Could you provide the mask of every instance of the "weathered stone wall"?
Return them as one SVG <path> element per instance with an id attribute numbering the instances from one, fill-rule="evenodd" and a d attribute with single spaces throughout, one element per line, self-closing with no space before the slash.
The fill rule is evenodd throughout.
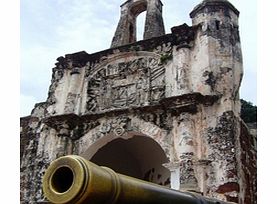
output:
<path id="1" fill-rule="evenodd" d="M 239 163 L 240 181 L 240 188 L 241 193 L 239 199 L 240 199 L 240 203 L 251 204 L 256 204 L 257 202 L 257 145 L 256 147 L 257 141 L 256 134 L 254 134 L 251 131 L 243 121 L 240 122 L 241 129 L 239 141 L 240 147 L 239 158 L 241 162 Z"/>
<path id="2" fill-rule="evenodd" d="M 35 105 L 30 117 L 21 119 L 21 203 L 45 203 L 41 190 L 41 178 L 49 163 L 58 157 L 69 154 L 76 154 L 98 162 L 103 162 L 112 168 L 114 164 L 109 161 L 109 152 L 117 148 L 111 144 L 119 144 L 127 150 L 125 160 L 134 159 L 133 165 L 128 166 L 130 173 L 149 181 L 168 186 L 181 191 L 188 190 L 224 200 L 242 203 L 249 199 L 254 202 L 255 186 L 247 180 L 255 177 L 255 165 L 250 164 L 255 160 L 255 151 L 246 148 L 250 137 L 240 123 L 239 113 L 240 109 L 239 90 L 242 74 L 242 61 L 238 28 L 238 12 L 227 1 L 203 1 L 191 14 L 194 26 L 180 25 L 172 28 L 172 33 L 130 44 L 126 44 L 96 53 L 89 54 L 84 51 L 59 57 L 53 71 L 51 84 L 46 102 Z M 144 9 L 144 4 L 137 4 L 137 13 Z M 104 151 L 102 161 L 95 155 Z M 153 150 L 145 152 L 141 145 Z M 120 169 L 128 167 L 123 165 L 115 167 Z M 117 152 L 118 158 L 125 152 Z M 129 149 L 126 144 L 133 145 Z M 144 146 L 140 141 L 145 141 Z"/>

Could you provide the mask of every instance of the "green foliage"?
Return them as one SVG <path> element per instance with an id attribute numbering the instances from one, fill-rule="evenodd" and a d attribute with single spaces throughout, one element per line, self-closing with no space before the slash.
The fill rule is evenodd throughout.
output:
<path id="1" fill-rule="evenodd" d="M 245 123 L 250 123 L 257 122 L 257 106 L 255 106 L 250 102 L 244 101 L 246 100 L 241 99 L 241 117 Z"/>
<path id="2" fill-rule="evenodd" d="M 173 58 L 172 53 L 170 54 L 162 54 L 160 58 L 161 65 L 162 64 L 166 64 L 165 63 Z"/>

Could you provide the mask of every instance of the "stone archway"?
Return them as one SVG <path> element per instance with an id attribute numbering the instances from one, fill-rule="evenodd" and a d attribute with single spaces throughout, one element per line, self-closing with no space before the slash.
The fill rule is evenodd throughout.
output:
<path id="1" fill-rule="evenodd" d="M 103 140 L 107 138 L 102 138 L 96 143 L 91 145 L 87 150 L 84 154 L 91 161 L 101 166 L 106 166 L 113 169 L 116 172 L 155 183 L 161 185 L 170 186 L 170 171 L 162 165 L 168 162 L 168 158 L 167 158 L 165 153 L 159 144 L 155 140 L 151 138 L 146 136 L 141 136 L 135 135 L 127 138 L 117 137 L 108 142 Z M 86 152 L 90 152 L 90 154 L 86 153 Z"/>

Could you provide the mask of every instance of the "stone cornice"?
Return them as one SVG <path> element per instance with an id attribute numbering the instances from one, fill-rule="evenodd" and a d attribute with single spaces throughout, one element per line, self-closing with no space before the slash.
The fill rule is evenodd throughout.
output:
<path id="1" fill-rule="evenodd" d="M 192 114 L 197 113 L 197 105 L 202 104 L 206 106 L 209 106 L 215 103 L 221 96 L 209 95 L 205 96 L 199 93 L 193 93 L 189 94 L 167 98 L 162 99 L 159 103 L 147 106 L 137 107 L 131 107 L 119 109 L 112 109 L 105 111 L 94 113 L 90 113 L 82 115 L 70 114 L 56 115 L 48 117 L 43 119 L 43 122 L 49 126 L 57 129 L 56 125 L 57 126 L 62 123 L 66 123 L 69 127 L 69 129 L 73 129 L 77 126 L 87 121 L 96 120 L 103 117 L 111 117 L 120 115 L 125 114 L 147 112 L 155 112 L 159 110 L 165 110 L 172 113 L 174 116 L 182 112 L 188 112 Z"/>
<path id="2" fill-rule="evenodd" d="M 191 11 L 190 16 L 192 18 L 193 18 L 197 15 L 195 14 L 202 13 L 211 12 L 218 11 L 218 10 L 223 8 L 227 10 L 227 9 L 231 9 L 238 17 L 240 12 L 228 1 L 222 0 L 204 0 L 203 2 L 199 4 Z M 206 8 L 208 9 L 205 9 Z"/>

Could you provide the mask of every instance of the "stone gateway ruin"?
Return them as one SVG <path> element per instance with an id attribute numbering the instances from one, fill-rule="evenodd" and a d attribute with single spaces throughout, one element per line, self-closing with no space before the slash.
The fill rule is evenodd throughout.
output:
<path id="1" fill-rule="evenodd" d="M 53 69 L 51 84 L 46 101 L 35 105 L 30 116 L 21 118 L 21 155 L 21 203 L 47 203 L 42 191 L 42 177 L 50 162 L 64 155 L 79 155 L 101 166 L 108 166 L 117 172 L 182 191 L 191 191 L 210 197 L 242 204 L 256 204 L 256 142 L 240 117 L 240 106 L 239 89 L 243 74 L 241 49 L 238 22 L 239 12 L 228 0 L 204 0 L 191 11 L 192 27 L 185 24 L 171 28 L 171 33 L 165 34 L 162 12 L 163 3 L 159 0 L 127 0 L 121 7 L 121 16 L 110 49 L 91 54 L 84 51 L 59 57 Z M 146 11 L 144 37 L 143 41 L 136 41 L 136 18 L 142 11 Z"/>

